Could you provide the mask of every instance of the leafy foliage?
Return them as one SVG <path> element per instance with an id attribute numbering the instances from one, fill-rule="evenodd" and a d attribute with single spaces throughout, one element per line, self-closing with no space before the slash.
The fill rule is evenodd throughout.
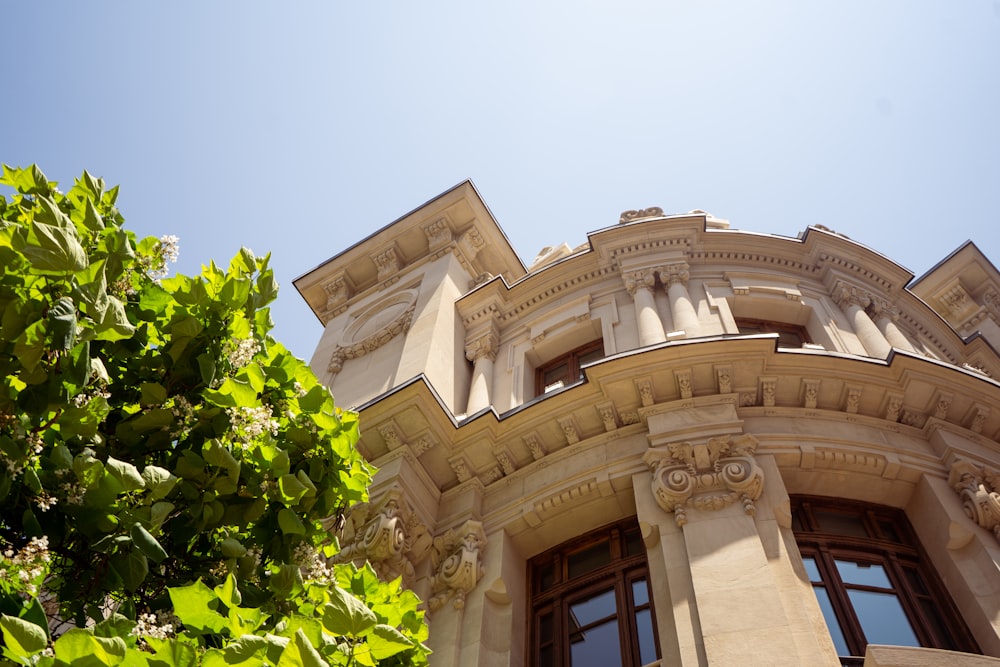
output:
<path id="1" fill-rule="evenodd" d="M 369 569 L 327 568 L 323 556 L 332 554 L 328 526 L 351 504 L 365 499 L 372 471 L 356 451 L 357 415 L 339 410 L 309 368 L 270 336 L 271 323 L 268 306 L 278 291 L 268 260 L 243 248 L 224 270 L 212 263 L 198 277 L 166 276 L 166 265 L 177 256 L 175 237 L 136 239 L 115 207 L 117 191 L 85 172 L 64 195 L 36 168 L 4 168 L 0 183 L 16 190 L 9 200 L 0 195 L 0 366 L 5 378 L 0 394 L 0 620 L 6 657 L 22 664 L 253 664 L 425 664 L 425 628 L 417 599 L 394 583 L 381 583 Z M 45 615 L 76 623 L 52 643 Z M 176 622 L 155 624 L 164 614 L 177 616 Z"/>

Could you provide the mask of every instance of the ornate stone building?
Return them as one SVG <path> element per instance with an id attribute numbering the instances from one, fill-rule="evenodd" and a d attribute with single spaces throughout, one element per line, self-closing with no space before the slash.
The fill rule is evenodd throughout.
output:
<path id="1" fill-rule="evenodd" d="M 380 468 L 369 504 L 353 509 L 341 534 L 345 559 L 369 559 L 383 577 L 401 577 L 427 601 L 433 665 L 544 667 L 550 665 L 1000 665 L 1000 373 L 1000 273 L 970 242 L 918 280 L 892 260 L 826 228 L 810 227 L 796 239 L 740 231 L 702 211 L 667 216 L 658 208 L 625 212 L 619 223 L 590 234 L 582 247 L 547 247 L 527 270 L 468 181 L 441 195 L 294 281 L 325 329 L 311 364 L 342 406 L 361 410 L 363 454 Z"/>

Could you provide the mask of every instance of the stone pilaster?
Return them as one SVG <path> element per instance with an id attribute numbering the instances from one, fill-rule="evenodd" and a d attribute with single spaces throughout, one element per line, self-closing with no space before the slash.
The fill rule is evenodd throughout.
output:
<path id="1" fill-rule="evenodd" d="M 656 308 L 653 290 L 655 283 L 655 275 L 652 269 L 630 272 L 623 275 L 627 290 L 634 299 L 640 347 L 665 342 L 666 337 L 659 313 Z"/>

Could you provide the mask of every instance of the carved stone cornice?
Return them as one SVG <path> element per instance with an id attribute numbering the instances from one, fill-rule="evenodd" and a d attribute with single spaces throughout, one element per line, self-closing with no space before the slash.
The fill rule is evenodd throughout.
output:
<path id="1" fill-rule="evenodd" d="M 657 502 L 664 511 L 674 514 L 677 525 L 682 527 L 687 521 L 686 509 L 691 507 L 701 510 L 718 510 L 740 500 L 747 515 L 755 512 L 754 501 L 762 494 L 764 474 L 752 456 L 759 444 L 752 435 L 731 436 L 725 435 L 709 439 L 703 443 L 680 442 L 668 444 L 665 448 L 653 448 L 647 451 L 643 459 L 653 472 L 652 491 Z"/>
<path id="2" fill-rule="evenodd" d="M 978 466 L 970 461 L 959 459 L 952 465 L 949 477 L 949 484 L 959 495 L 965 513 L 981 527 L 992 532 L 1000 541 L 1000 475 L 995 471 Z"/>
<path id="3" fill-rule="evenodd" d="M 448 530 L 445 534 L 434 539 L 432 550 L 432 561 L 434 572 L 432 587 L 432 596 L 429 602 L 430 611 L 435 611 L 443 606 L 449 599 L 454 598 L 453 605 L 457 610 L 464 608 L 466 597 L 475 587 L 485 572 L 482 562 L 482 549 L 487 542 L 481 521 L 468 520 L 457 530 Z"/>
<path id="4" fill-rule="evenodd" d="M 394 277 L 402 267 L 401 261 L 396 248 L 392 245 L 370 255 L 377 268 L 377 280 L 380 282 L 388 280 Z"/>
<path id="5" fill-rule="evenodd" d="M 447 220 L 441 217 L 422 228 L 427 238 L 429 250 L 433 252 L 441 249 L 449 244 L 453 239 L 451 230 Z"/>
<path id="6" fill-rule="evenodd" d="M 632 271 L 623 274 L 623 279 L 627 290 L 631 296 L 635 297 L 636 293 L 641 289 L 652 290 L 655 284 L 655 274 L 653 269 L 646 269 L 644 270 Z"/>
<path id="7" fill-rule="evenodd" d="M 630 210 L 622 212 L 620 216 L 619 224 L 627 223 L 642 219 L 657 217 L 662 217 L 664 214 L 663 209 L 659 207 L 650 207 L 650 208 L 635 210 Z"/>
<path id="8" fill-rule="evenodd" d="M 341 539 L 342 549 L 332 559 L 338 563 L 354 562 L 359 564 L 367 559 L 382 580 L 387 581 L 402 577 L 405 586 L 414 585 L 414 569 L 428 554 L 431 544 L 431 540 L 427 528 L 417 517 L 405 499 L 401 488 L 394 486 L 377 502 L 358 504 L 350 509 Z"/>
<path id="9" fill-rule="evenodd" d="M 660 278 L 664 286 L 668 288 L 673 284 L 678 283 L 686 286 L 689 279 L 689 265 L 685 262 L 677 262 L 661 267 L 657 270 Z"/>

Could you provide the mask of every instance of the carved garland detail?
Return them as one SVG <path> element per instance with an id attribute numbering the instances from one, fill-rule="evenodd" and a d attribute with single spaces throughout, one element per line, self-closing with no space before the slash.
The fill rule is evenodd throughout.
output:
<path id="1" fill-rule="evenodd" d="M 346 346 L 338 345 L 332 353 L 328 367 L 329 371 L 336 374 L 342 370 L 343 364 L 346 360 L 360 357 L 386 344 L 396 336 L 409 330 L 415 310 L 416 302 L 412 301 L 409 306 L 394 319 L 379 330 L 362 340 Z"/>
<path id="2" fill-rule="evenodd" d="M 760 497 L 763 489 L 763 472 L 752 457 L 759 443 L 752 435 L 744 435 L 733 438 L 727 435 L 709 439 L 706 443 L 694 444 L 687 442 L 671 443 L 663 449 L 650 449 L 643 458 L 653 472 L 652 491 L 657 502 L 664 511 L 674 514 L 677 525 L 682 526 L 687 522 L 686 509 L 692 507 L 701 510 L 718 510 L 740 500 L 745 512 L 752 515 L 755 511 L 754 501 Z"/>

